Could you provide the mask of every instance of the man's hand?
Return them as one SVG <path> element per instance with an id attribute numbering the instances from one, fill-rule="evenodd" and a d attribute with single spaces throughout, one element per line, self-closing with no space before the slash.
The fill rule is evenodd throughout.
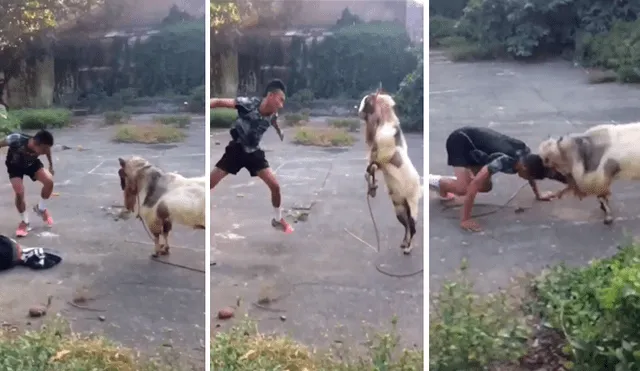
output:
<path id="1" fill-rule="evenodd" d="M 276 131 L 282 142 L 284 139 L 284 135 L 281 129 L 279 128 L 277 128 Z"/>
<path id="2" fill-rule="evenodd" d="M 52 165 L 50 165 L 48 169 L 51 175 L 53 176 L 55 173 Z"/>

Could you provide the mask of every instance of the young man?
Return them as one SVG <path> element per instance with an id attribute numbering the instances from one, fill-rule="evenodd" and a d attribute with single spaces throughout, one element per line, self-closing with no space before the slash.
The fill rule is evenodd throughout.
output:
<path id="1" fill-rule="evenodd" d="M 489 192 L 492 188 L 491 176 L 497 173 L 517 174 L 528 182 L 537 200 L 542 201 L 548 201 L 560 196 L 567 188 L 555 193 L 547 193 L 540 195 L 535 180 L 541 180 L 547 178 L 556 180 L 567 185 L 567 179 L 560 174 L 544 166 L 542 160 L 538 155 L 532 154 L 528 146 L 523 142 L 488 128 L 476 127 L 463 127 L 452 132 L 445 143 L 448 157 L 448 165 L 454 167 L 455 177 L 445 177 L 434 175 L 429 175 L 429 186 L 439 192 L 441 199 L 450 200 L 458 196 L 465 196 L 460 218 L 460 225 L 463 229 L 473 231 L 481 231 L 479 224 L 471 218 L 471 212 L 475 197 L 478 192 Z"/>
<path id="2" fill-rule="evenodd" d="M 15 204 L 22 219 L 16 231 L 16 237 L 26 237 L 29 230 L 29 221 L 25 203 L 23 177 L 28 176 L 34 181 L 40 181 L 43 185 L 40 202 L 32 208 L 50 228 L 54 223 L 46 207 L 46 202 L 52 194 L 54 182 L 52 177 L 54 173 L 51 152 L 54 141 L 52 134 L 45 130 L 41 130 L 33 136 L 20 133 L 9 134 L 5 139 L 0 140 L 0 147 L 9 147 L 5 163 L 15 195 Z M 49 164 L 48 172 L 38 157 L 45 154 Z"/>
<path id="3" fill-rule="evenodd" d="M 284 105 L 286 88 L 281 80 L 272 80 L 266 87 L 264 97 L 239 97 L 235 99 L 211 99 L 210 108 L 229 108 L 236 109 L 238 113 L 238 118 L 230 130 L 232 139 L 226 147 L 225 152 L 210 174 L 211 190 L 228 174 L 237 174 L 242 168 L 246 168 L 250 175 L 262 179 L 271 191 L 271 199 L 274 210 L 274 217 L 271 222 L 272 226 L 289 234 L 294 230 L 282 216 L 280 187 L 265 157 L 265 152 L 258 147 L 263 135 L 270 126 L 274 127 L 282 141 L 284 136 L 277 123 L 277 113 Z"/>

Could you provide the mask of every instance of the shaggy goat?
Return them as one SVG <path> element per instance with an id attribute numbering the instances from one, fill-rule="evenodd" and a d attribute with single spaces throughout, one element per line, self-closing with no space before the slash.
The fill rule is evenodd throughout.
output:
<path id="1" fill-rule="evenodd" d="M 629 124 L 615 125 L 610 124 L 594 126 L 583 133 L 569 135 L 556 140 L 551 138 L 542 142 L 539 147 L 539 153 L 545 165 L 552 167 L 569 178 L 570 185 L 581 192 L 580 198 L 591 195 L 597 196 L 601 208 L 605 214 L 604 224 L 610 224 L 614 221 L 608 199 L 611 193 L 609 188 L 615 179 L 632 180 L 640 180 L 640 147 L 638 143 L 640 139 L 640 123 Z"/>
<path id="2" fill-rule="evenodd" d="M 154 240 L 155 246 L 153 257 L 169 254 L 169 247 L 168 236 L 174 223 L 197 229 L 205 229 L 205 211 L 207 206 L 205 202 L 206 182 L 205 177 L 186 178 L 176 173 L 167 173 L 156 167 L 141 157 L 134 156 L 126 160 L 119 158 L 120 168 L 118 172 L 122 189 L 124 193 L 125 208 L 130 212 L 137 214 L 145 223 Z M 164 243 L 160 243 L 160 235 L 164 236 Z"/>
<path id="3" fill-rule="evenodd" d="M 375 173 L 378 169 L 382 171 L 397 218 L 405 228 L 405 235 L 400 247 L 405 254 L 409 254 L 412 248 L 411 244 L 416 231 L 416 225 L 419 208 L 419 202 L 422 196 L 422 188 L 419 174 L 409 157 L 407 144 L 400 126 L 399 120 L 394 110 L 395 103 L 392 97 L 379 91 L 377 93 L 366 95 L 361 101 L 359 108 L 359 117 L 365 121 L 365 140 L 369 149 L 368 164 L 365 176 L 369 184 L 369 194 L 374 198 L 376 186 Z"/>

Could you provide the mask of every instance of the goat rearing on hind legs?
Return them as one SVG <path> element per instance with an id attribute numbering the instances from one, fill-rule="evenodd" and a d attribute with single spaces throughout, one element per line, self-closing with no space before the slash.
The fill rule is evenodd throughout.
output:
<path id="1" fill-rule="evenodd" d="M 365 176 L 369 188 L 368 195 L 375 198 L 377 188 L 375 174 L 378 169 L 382 172 L 398 220 L 405 228 L 405 235 L 400 247 L 406 255 L 412 251 L 412 241 L 416 231 L 419 203 L 422 196 L 422 188 L 419 174 L 409 158 L 407 144 L 400 126 L 399 120 L 394 110 L 395 103 L 392 97 L 379 89 L 376 93 L 366 95 L 361 101 L 359 108 L 359 117 L 365 121 L 365 140 L 369 149 L 368 164 Z"/>

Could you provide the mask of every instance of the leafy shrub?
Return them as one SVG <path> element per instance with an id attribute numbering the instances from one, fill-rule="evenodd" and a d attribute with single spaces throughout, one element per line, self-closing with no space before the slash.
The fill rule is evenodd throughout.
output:
<path id="1" fill-rule="evenodd" d="M 349 134 L 346 130 L 342 129 L 328 128 L 323 128 L 303 127 L 305 126 L 297 128 L 296 133 L 295 131 L 293 142 L 301 145 L 325 147 L 344 147 L 353 145 L 355 138 Z"/>
<path id="2" fill-rule="evenodd" d="M 436 15 L 429 18 L 429 39 L 430 47 L 434 47 L 443 46 L 440 42 L 442 39 L 454 36 L 456 36 L 456 20 Z"/>
<path id="3" fill-rule="evenodd" d="M 439 17 L 445 17 L 457 19 L 463 15 L 463 11 L 469 1 L 470 0 L 431 0 L 429 3 L 429 12 L 430 18 Z"/>
<path id="4" fill-rule="evenodd" d="M 361 125 L 361 120 L 357 119 L 329 119 L 328 122 L 329 126 L 340 129 L 344 129 L 350 132 L 356 132 L 360 129 Z"/>
<path id="5" fill-rule="evenodd" d="M 582 54 L 580 39 L 608 31 L 616 21 L 634 21 L 640 13 L 640 3 L 628 2 L 623 5 L 606 0 L 587 0 L 583 1 L 567 0 L 544 0 L 533 2 L 526 0 L 469 0 L 458 27 L 458 33 L 481 48 L 492 50 L 491 54 L 499 56 L 503 53 L 519 58 L 527 58 L 562 53 L 566 50 L 575 50 Z"/>
<path id="6" fill-rule="evenodd" d="M 155 96 L 170 93 L 185 95 L 191 94 L 193 89 L 202 85 L 205 80 L 205 23 L 203 19 L 198 21 L 184 22 L 162 28 L 159 33 L 152 35 L 147 41 L 137 43 L 132 49 L 132 58 L 134 62 L 135 85 L 139 87 L 141 96 Z"/>
<path id="7" fill-rule="evenodd" d="M 21 129 L 28 130 L 59 128 L 68 126 L 71 123 L 72 113 L 69 109 L 53 108 L 55 109 L 26 109 L 11 111 L 9 112 L 9 116 L 16 120 Z"/>
<path id="8" fill-rule="evenodd" d="M 298 113 L 293 113 L 285 114 L 284 117 L 285 125 L 288 126 L 298 126 L 305 125 L 308 123 L 309 119 L 309 114 L 303 113 L 304 112 L 300 112 Z"/>
<path id="9" fill-rule="evenodd" d="M 234 122 L 237 118 L 237 111 L 233 109 L 218 108 L 210 110 L 210 128 L 230 128 Z"/>
<path id="10" fill-rule="evenodd" d="M 186 128 L 190 125 L 191 121 L 191 117 L 188 115 L 169 115 L 167 116 L 156 116 L 153 118 L 154 122 L 165 125 L 170 125 L 175 126 L 181 128 Z"/>
<path id="11" fill-rule="evenodd" d="M 418 64 L 415 70 L 406 76 L 401 83 L 399 90 L 394 98 L 400 118 L 401 125 L 404 130 L 422 132 L 424 129 L 424 95 L 423 62 L 423 55 L 422 48 L 416 48 L 415 52 L 418 57 Z"/>
<path id="12" fill-rule="evenodd" d="M 291 56 L 289 87 L 292 94 L 308 88 L 315 98 L 347 98 L 360 99 L 363 91 L 370 91 L 378 87 L 381 81 L 386 90 L 394 92 L 405 75 L 413 70 L 416 64 L 416 56 L 409 51 L 410 39 L 404 27 L 394 23 L 361 23 L 339 28 L 331 35 L 319 40 L 315 39 L 309 47 L 302 37 L 294 37 L 291 42 L 290 52 Z"/>
<path id="13" fill-rule="evenodd" d="M 518 308 L 508 301 L 504 293 L 493 294 L 486 297 L 481 297 L 474 293 L 473 283 L 467 278 L 464 265 L 459 280 L 445 283 L 440 291 L 433 295 L 429 325 L 430 369 L 441 371 L 464 371 L 481 370 L 497 363 L 516 361 L 526 353 L 526 346 L 530 331 Z"/>
<path id="14" fill-rule="evenodd" d="M 312 103 L 315 98 L 314 95 L 313 91 L 309 89 L 301 89 L 293 94 L 289 99 L 289 101 L 295 104 L 297 104 L 303 107 L 305 107 Z"/>
<path id="15" fill-rule="evenodd" d="M 108 111 L 104 113 L 105 123 L 105 125 L 110 125 L 108 126 L 127 123 L 131 116 L 127 113 L 122 111 Z"/>
<path id="16" fill-rule="evenodd" d="M 586 371 L 609 370 L 622 370 L 635 371 L 640 369 L 640 245 L 628 243 L 613 257 L 591 262 L 587 267 L 571 268 L 561 265 L 553 268 L 535 282 L 534 286 L 539 305 L 536 307 L 543 319 L 551 326 L 564 334 L 567 341 L 566 352 L 571 355 L 573 369 Z"/>

